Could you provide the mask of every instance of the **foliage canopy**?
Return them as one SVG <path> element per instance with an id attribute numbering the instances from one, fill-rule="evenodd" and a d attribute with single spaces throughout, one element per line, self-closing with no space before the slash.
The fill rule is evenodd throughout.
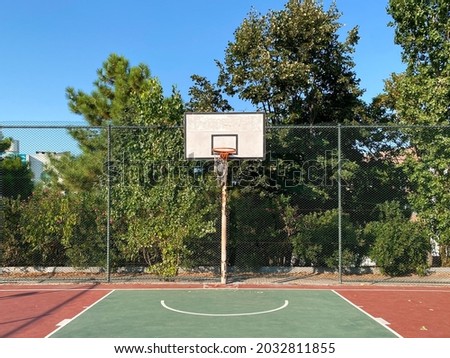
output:
<path id="1" fill-rule="evenodd" d="M 230 41 L 226 49 L 224 62 L 218 64 L 220 70 L 219 83 L 228 95 L 238 95 L 241 99 L 250 101 L 253 105 L 270 114 L 272 123 L 310 124 L 328 122 L 335 123 L 354 120 L 358 98 L 362 93 L 358 86 L 358 81 L 353 70 L 354 64 L 351 56 L 359 38 L 357 27 L 351 29 L 343 43 L 339 39 L 338 31 L 342 25 L 338 22 L 340 16 L 334 3 L 326 12 L 316 0 L 289 0 L 282 11 L 272 11 L 265 15 L 252 11 L 234 33 L 234 40 Z"/>

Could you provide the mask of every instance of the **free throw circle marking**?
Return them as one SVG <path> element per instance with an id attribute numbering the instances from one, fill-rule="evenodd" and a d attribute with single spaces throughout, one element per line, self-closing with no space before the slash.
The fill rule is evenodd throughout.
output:
<path id="1" fill-rule="evenodd" d="M 166 304 L 164 300 L 161 300 L 161 305 L 165 308 L 171 311 L 183 314 L 202 316 L 224 317 L 239 316 L 245 316 L 265 314 L 275 312 L 283 309 L 287 307 L 290 301 L 286 300 L 285 300 L 283 305 L 274 309 L 263 311 L 252 312 L 236 313 L 206 313 L 196 312 L 184 311 L 180 310 L 170 307 Z"/>

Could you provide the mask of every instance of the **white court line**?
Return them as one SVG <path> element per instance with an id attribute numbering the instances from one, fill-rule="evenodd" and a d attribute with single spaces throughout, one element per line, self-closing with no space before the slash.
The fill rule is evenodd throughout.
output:
<path id="1" fill-rule="evenodd" d="M 65 319 L 63 320 L 56 325 L 56 326 L 61 327 L 62 327 L 71 322 L 73 320 L 71 319 Z"/>
<path id="2" fill-rule="evenodd" d="M 334 290 L 332 290 L 332 292 L 339 296 L 342 299 L 360 311 L 385 328 L 390 331 L 398 337 L 403 338 L 402 336 L 392 329 L 386 325 L 387 321 L 386 321 L 381 318 L 377 318 L 373 316 L 364 310 L 360 307 L 356 305 L 352 302 Z"/>
<path id="3" fill-rule="evenodd" d="M 429 288 L 405 288 L 401 286 L 390 288 L 360 288 L 336 287 L 332 289 L 325 287 L 288 288 L 280 287 L 264 287 L 260 288 L 256 287 L 236 287 L 232 286 L 223 288 L 211 287 L 193 287 L 189 288 L 181 287 L 172 287 L 168 288 L 164 287 L 145 287 L 115 288 L 114 291 L 191 291 L 214 290 L 225 290 L 254 291 L 262 290 L 267 291 L 333 291 L 368 292 L 405 292 L 446 293 L 450 293 L 449 289 L 433 287 Z M 40 288 L 37 284 L 36 287 L 12 288 L 3 288 L 1 285 L 6 283 L 0 281 L 0 292 L 20 292 L 37 291 L 41 292 L 50 291 L 111 291 L 111 288 L 106 287 L 102 288 L 98 287 L 94 288 L 76 288 L 66 287 L 58 288 L 55 284 L 55 287 Z"/>
<path id="4" fill-rule="evenodd" d="M 52 332 L 50 333 L 46 336 L 43 338 L 48 338 L 58 331 L 71 321 L 72 321 L 84 313 L 95 305 L 100 302 L 114 292 L 116 290 L 111 290 L 111 291 L 83 310 L 72 318 L 63 320 L 62 322 L 65 322 L 65 324 L 56 329 Z"/>
<path id="5" fill-rule="evenodd" d="M 390 323 L 382 318 L 380 317 L 375 319 L 381 324 L 384 325 L 390 325 Z"/>
<path id="6" fill-rule="evenodd" d="M 161 300 L 161 305 L 165 308 L 172 311 L 179 313 L 191 315 L 204 316 L 220 317 L 243 316 L 257 315 L 275 312 L 283 309 L 287 307 L 290 301 L 286 300 L 285 300 L 283 305 L 277 308 L 271 310 L 255 312 L 239 313 L 207 313 L 193 312 L 178 310 L 170 307 L 166 305 L 164 300 Z"/>

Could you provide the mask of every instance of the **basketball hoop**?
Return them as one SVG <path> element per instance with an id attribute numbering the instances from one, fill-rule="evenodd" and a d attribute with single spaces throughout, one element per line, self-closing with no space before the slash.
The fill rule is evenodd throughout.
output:
<path id="1" fill-rule="evenodd" d="M 236 149 L 232 148 L 224 147 L 219 147 L 217 148 L 213 148 L 213 153 L 217 154 L 220 158 L 224 160 L 228 160 L 228 157 L 231 155 L 236 154 Z"/>

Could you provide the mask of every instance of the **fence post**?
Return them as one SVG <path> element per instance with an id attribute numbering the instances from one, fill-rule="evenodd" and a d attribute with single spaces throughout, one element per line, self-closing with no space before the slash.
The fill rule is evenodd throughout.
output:
<path id="1" fill-rule="evenodd" d="M 342 172 L 341 159 L 342 152 L 341 147 L 341 124 L 338 124 L 337 130 L 338 142 L 338 174 L 337 178 L 338 184 L 338 254 L 339 258 L 338 267 L 338 277 L 339 283 L 342 283 L 342 193 L 341 176 Z"/>
<path id="2" fill-rule="evenodd" d="M 3 189 L 3 174 L 4 176 L 3 170 L 3 166 L 0 166 L 0 240 L 4 240 L 4 235 L 3 230 L 4 232 L 5 218 L 4 208 Z M 3 251 L 1 246 L 0 248 L 0 264 L 4 263 L 2 259 L 3 255 Z M 4 158 L 0 157 L 0 161 L 4 160 L 2 159 Z M 0 133 L 1 135 L 1 130 Z"/>
<path id="3" fill-rule="evenodd" d="M 111 123 L 109 120 L 107 130 L 107 209 L 106 211 L 107 215 L 106 250 L 106 260 L 107 280 L 108 284 L 111 280 L 110 259 L 110 235 L 111 227 L 110 229 L 111 217 Z"/>

